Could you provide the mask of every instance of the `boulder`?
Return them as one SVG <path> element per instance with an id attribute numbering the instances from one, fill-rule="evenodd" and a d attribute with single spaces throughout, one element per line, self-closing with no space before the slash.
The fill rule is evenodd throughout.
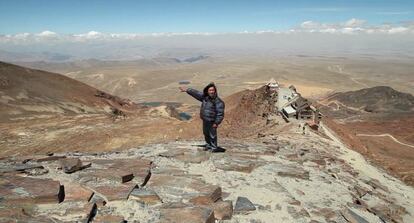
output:
<path id="1" fill-rule="evenodd" d="M 60 166 L 65 173 L 72 173 L 77 171 L 81 169 L 82 169 L 82 161 L 78 158 L 65 158 L 60 160 Z"/>
<path id="2" fill-rule="evenodd" d="M 213 202 L 212 206 L 214 213 L 214 215 L 215 219 L 220 220 L 227 220 L 232 218 L 233 210 L 233 206 L 231 201 L 218 201 L 214 203 Z"/>
<path id="3" fill-rule="evenodd" d="M 244 197 L 238 197 L 236 201 L 235 207 L 234 209 L 234 213 L 239 214 L 245 214 L 256 210 L 256 208 L 254 205 L 248 198 Z"/>

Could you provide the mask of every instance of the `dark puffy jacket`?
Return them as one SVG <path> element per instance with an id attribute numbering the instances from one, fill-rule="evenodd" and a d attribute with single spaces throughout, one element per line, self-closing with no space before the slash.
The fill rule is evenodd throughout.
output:
<path id="1" fill-rule="evenodd" d="M 198 91 L 194 89 L 190 88 L 187 89 L 187 93 L 196 99 L 202 102 L 202 104 L 200 110 L 200 118 L 203 120 L 213 122 L 218 125 L 221 123 L 224 118 L 224 115 L 225 103 L 218 97 L 217 90 L 216 86 L 212 83 L 211 83 L 205 87 L 203 91 L 203 92 Z M 208 90 L 211 86 L 212 87 L 216 88 L 216 93 L 215 97 L 211 98 L 208 94 Z"/>

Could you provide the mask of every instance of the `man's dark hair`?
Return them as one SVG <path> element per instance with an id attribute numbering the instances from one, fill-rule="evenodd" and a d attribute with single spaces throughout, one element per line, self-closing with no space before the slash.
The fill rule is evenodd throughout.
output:
<path id="1" fill-rule="evenodd" d="M 204 97 L 208 96 L 208 90 L 210 87 L 214 87 L 215 91 L 215 95 L 217 96 L 218 95 L 217 93 L 217 89 L 214 83 L 215 82 L 212 82 L 208 84 L 203 90 L 203 95 Z"/>

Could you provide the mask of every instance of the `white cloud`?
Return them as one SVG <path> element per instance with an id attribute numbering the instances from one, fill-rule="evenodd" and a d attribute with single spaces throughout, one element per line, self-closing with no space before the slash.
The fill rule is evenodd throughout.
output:
<path id="1" fill-rule="evenodd" d="M 87 33 L 86 36 L 90 38 L 95 38 L 103 35 L 102 34 L 102 33 L 95 31 L 91 31 Z"/>
<path id="2" fill-rule="evenodd" d="M 111 35 L 101 33 L 96 31 L 88 31 L 90 32 L 80 34 L 76 34 L 72 35 L 75 41 L 84 41 L 89 40 L 104 39 L 104 38 L 109 36 Z"/>
<path id="3" fill-rule="evenodd" d="M 365 20 L 357 19 L 353 18 L 349 20 L 341 23 L 321 23 L 313 21 L 306 21 L 300 24 L 300 28 L 295 31 L 301 32 L 305 32 L 318 33 L 316 32 L 325 33 L 333 33 L 354 34 L 359 32 L 363 32 L 364 28 L 363 27 L 366 22 Z"/>
<path id="4" fill-rule="evenodd" d="M 367 21 L 359 19 L 353 18 L 349 20 L 344 23 L 345 26 L 348 27 L 359 27 L 363 26 L 366 22 Z"/>
<path id="5" fill-rule="evenodd" d="M 392 34 L 401 33 L 406 33 L 411 30 L 407 29 L 409 28 L 403 27 L 394 27 L 390 29 L 389 28 L 388 33 Z"/>
<path id="6" fill-rule="evenodd" d="M 36 34 L 27 33 L 0 35 L 0 43 L 30 43 L 54 41 L 57 42 L 77 42 L 100 41 L 134 40 L 154 37 L 158 38 L 180 36 L 208 36 L 232 34 L 270 34 L 293 33 L 315 33 L 338 34 L 345 34 L 349 35 L 356 34 L 366 34 L 370 35 L 375 34 L 388 34 L 393 35 L 410 34 L 414 34 L 414 21 L 406 21 L 400 24 L 386 24 L 373 26 L 368 24 L 365 20 L 354 18 L 352 18 L 346 21 L 335 23 L 323 23 L 315 21 L 304 21 L 296 27 L 283 31 L 270 30 L 252 31 L 247 31 L 235 33 L 222 33 L 200 32 L 195 32 L 175 33 L 171 32 L 161 33 L 103 33 L 96 31 L 90 31 L 86 33 L 76 34 L 59 34 L 55 32 L 47 30 Z"/>
<path id="7" fill-rule="evenodd" d="M 44 31 L 40 33 L 37 34 L 37 36 L 44 37 L 52 37 L 57 36 L 57 33 L 47 30 L 45 31 Z"/>
<path id="8" fill-rule="evenodd" d="M 338 30 L 335 28 L 327 28 L 325 29 L 320 29 L 319 31 L 322 33 L 336 33 Z"/>
<path id="9" fill-rule="evenodd" d="M 402 25 L 396 26 L 391 24 L 387 24 L 375 26 L 369 26 L 367 21 L 360 19 L 352 18 L 352 19 L 339 23 L 321 23 L 313 21 L 306 21 L 300 24 L 300 25 L 296 30 L 295 28 L 293 32 L 327 33 L 346 34 L 382 34 L 401 34 L 414 33 L 414 27 L 411 21 L 406 22 Z"/>
<path id="10" fill-rule="evenodd" d="M 316 22 L 310 21 L 306 21 L 302 23 L 301 23 L 300 27 L 306 29 L 311 29 L 320 28 L 321 26 L 321 24 Z"/>
<path id="11" fill-rule="evenodd" d="M 29 38 L 32 34 L 28 33 L 19 33 L 21 34 L 17 34 L 13 36 L 11 36 L 17 39 L 25 39 Z"/>

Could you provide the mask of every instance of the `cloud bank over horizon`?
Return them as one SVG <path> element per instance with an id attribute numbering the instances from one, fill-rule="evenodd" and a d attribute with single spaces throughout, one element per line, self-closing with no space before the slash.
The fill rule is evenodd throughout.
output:
<path id="1" fill-rule="evenodd" d="M 321 55 L 326 54 L 335 55 L 369 54 L 383 56 L 397 55 L 403 57 L 414 57 L 414 21 L 408 21 L 397 24 L 390 24 L 372 25 L 363 19 L 352 18 L 346 21 L 335 23 L 323 23 L 309 20 L 301 23 L 290 29 L 281 31 L 273 30 L 235 32 L 221 33 L 194 32 L 174 33 L 105 33 L 94 31 L 78 34 L 61 34 L 48 30 L 38 33 L 25 33 L 0 35 L 0 60 L 16 61 L 51 60 L 56 60 L 60 61 L 86 59 L 119 60 L 132 60 L 145 58 L 190 56 L 203 54 L 216 56 L 235 55 L 252 55 L 263 54 L 272 55 L 300 54 Z"/>
<path id="2" fill-rule="evenodd" d="M 32 33 L 4 34 L 0 34 L 0 43 L 25 44 L 32 42 L 47 41 L 51 42 L 56 41 L 78 42 L 94 40 L 128 40 L 141 39 L 147 37 L 160 37 L 183 36 L 209 36 L 235 34 L 262 34 L 266 33 L 271 34 L 317 33 L 344 34 L 350 35 L 361 34 L 414 34 L 414 21 L 407 21 L 400 24 L 393 24 L 371 25 L 365 20 L 355 18 L 339 23 L 323 23 L 311 20 L 305 21 L 295 27 L 287 30 L 269 30 L 249 31 L 247 30 L 239 32 L 169 32 L 147 33 L 105 33 L 93 30 L 86 33 L 74 34 L 61 34 L 48 30 L 38 33 Z"/>

